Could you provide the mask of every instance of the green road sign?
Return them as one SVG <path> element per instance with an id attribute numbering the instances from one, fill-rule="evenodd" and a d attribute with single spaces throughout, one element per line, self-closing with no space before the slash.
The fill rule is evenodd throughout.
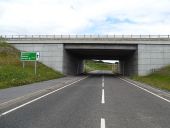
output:
<path id="1" fill-rule="evenodd" d="M 39 52 L 21 52 L 20 60 L 23 61 L 37 61 L 38 60 L 40 55 Z"/>

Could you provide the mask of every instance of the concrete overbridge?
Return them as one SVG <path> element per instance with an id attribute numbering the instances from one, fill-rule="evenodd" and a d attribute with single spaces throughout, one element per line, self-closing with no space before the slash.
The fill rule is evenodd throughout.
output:
<path id="1" fill-rule="evenodd" d="M 83 60 L 88 59 L 111 60 L 120 60 L 120 70 L 122 74 L 127 75 L 146 75 L 154 70 L 170 64 L 170 35 L 24 35 L 26 36 L 21 35 L 13 36 L 15 35 L 7 36 L 1 36 L 4 38 L 11 44 L 17 48 L 22 51 L 40 51 L 40 61 L 48 66 L 65 74 L 78 74 L 83 72 Z"/>

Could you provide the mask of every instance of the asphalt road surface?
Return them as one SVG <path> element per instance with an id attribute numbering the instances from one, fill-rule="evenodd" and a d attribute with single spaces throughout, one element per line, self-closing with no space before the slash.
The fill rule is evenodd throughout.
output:
<path id="1" fill-rule="evenodd" d="M 112 75 L 92 75 L 85 79 L 81 81 L 66 87 L 31 103 L 25 105 L 15 110 L 15 108 L 7 113 L 1 114 L 4 112 L 1 112 L 0 121 L 0 128 L 170 128 L 170 103 L 128 83 L 116 77 L 110 76 Z"/>

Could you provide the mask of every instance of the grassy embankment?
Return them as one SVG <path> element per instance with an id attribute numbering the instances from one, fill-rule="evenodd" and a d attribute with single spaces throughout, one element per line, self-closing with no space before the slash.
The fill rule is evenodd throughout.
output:
<path id="1" fill-rule="evenodd" d="M 102 62 L 102 61 L 86 60 L 85 63 L 85 72 L 88 72 L 96 70 L 110 70 L 111 72 L 112 68 L 112 64 Z"/>
<path id="2" fill-rule="evenodd" d="M 34 62 L 27 62 L 25 63 L 25 67 L 23 70 L 22 64 L 19 59 L 20 51 L 16 49 L 12 46 L 8 44 L 2 39 L 0 39 L 0 89 L 5 88 L 11 87 L 25 85 L 23 84 L 28 84 L 36 82 L 48 80 L 53 79 L 55 79 L 63 76 L 61 73 L 57 72 L 46 66 L 40 63 L 37 63 L 37 73 L 35 76 L 34 71 Z"/>
<path id="3" fill-rule="evenodd" d="M 170 65 L 168 66 L 163 68 L 158 71 L 157 71 L 146 76 L 134 76 L 132 79 L 145 83 L 149 84 L 150 85 L 161 89 L 170 91 Z"/>

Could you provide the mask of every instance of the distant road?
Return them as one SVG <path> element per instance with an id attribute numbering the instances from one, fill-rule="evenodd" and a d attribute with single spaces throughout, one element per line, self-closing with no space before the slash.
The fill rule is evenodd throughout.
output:
<path id="1" fill-rule="evenodd" d="M 26 105 L 16 110 L 13 108 L 9 108 L 9 113 L 0 116 L 0 128 L 168 128 L 170 125 L 170 103 L 157 97 L 130 84 L 118 78 L 113 76 L 99 73 L 101 75 L 92 75 L 85 79 L 79 82 L 62 89 L 40 99 L 36 101 Z"/>

